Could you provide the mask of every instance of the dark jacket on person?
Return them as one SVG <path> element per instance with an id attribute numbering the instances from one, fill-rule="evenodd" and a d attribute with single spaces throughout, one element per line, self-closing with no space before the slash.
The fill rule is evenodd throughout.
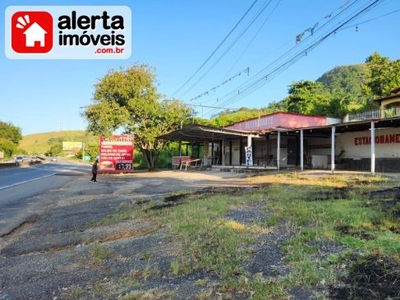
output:
<path id="1" fill-rule="evenodd" d="M 92 167 L 92 171 L 93 173 L 97 173 L 98 169 L 98 164 L 97 160 L 93 163 Z"/>

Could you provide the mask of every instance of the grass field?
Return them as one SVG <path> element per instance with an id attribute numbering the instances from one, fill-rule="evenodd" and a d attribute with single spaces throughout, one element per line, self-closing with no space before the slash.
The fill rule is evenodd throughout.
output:
<path id="1" fill-rule="evenodd" d="M 51 146 L 57 143 L 62 143 L 63 141 L 78 142 L 82 142 L 86 144 L 98 144 L 98 137 L 87 133 L 86 131 L 55 131 L 53 132 L 41 133 L 28 135 L 24 136 L 20 144 L 20 148 L 24 150 L 29 154 L 42 154 L 49 150 Z"/>
<path id="2" fill-rule="evenodd" d="M 171 262 L 170 271 L 175 276 L 189 276 L 201 271 L 209 275 L 219 278 L 218 284 L 209 286 L 208 295 L 198 295 L 198 299 L 292 299 L 289 292 L 298 289 L 308 290 L 318 299 L 399 299 L 400 293 L 398 289 L 400 252 L 400 193 L 396 182 L 383 177 L 347 176 L 326 176 L 314 178 L 293 173 L 255 178 L 254 183 L 262 181 L 262 186 L 251 191 L 235 189 L 183 195 L 173 195 L 171 199 L 166 199 L 168 205 L 149 203 L 138 210 L 136 205 L 104 221 L 109 224 L 130 218 L 157 221 L 165 227 L 182 247 L 179 256 Z M 253 263 L 256 256 L 260 258 L 259 265 L 264 267 L 273 256 L 276 266 L 269 267 L 280 276 L 249 272 L 244 266 Z M 277 239 L 284 237 L 283 241 L 275 251 L 265 242 L 270 234 Z M 244 216 L 254 206 L 253 217 L 263 211 L 265 216 L 260 219 L 249 219 Z M 267 251 L 257 248 L 260 243 L 265 245 Z M 133 297 L 125 299 L 143 299 Z"/>

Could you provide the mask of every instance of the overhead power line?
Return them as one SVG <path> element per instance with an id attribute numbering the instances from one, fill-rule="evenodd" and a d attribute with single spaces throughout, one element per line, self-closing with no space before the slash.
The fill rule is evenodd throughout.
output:
<path id="1" fill-rule="evenodd" d="M 201 77 L 186 90 L 184 94 L 191 90 L 210 72 L 235 45 L 243 36 L 268 7 L 271 3 L 274 0 L 267 0 L 265 4 L 259 9 L 255 16 L 253 16 L 249 23 L 246 26 L 228 47 L 217 59 L 207 70 Z"/>
<path id="2" fill-rule="evenodd" d="M 225 107 L 219 106 L 212 106 L 197 104 L 189 104 L 185 103 L 185 105 L 189 106 L 205 108 L 221 109 L 224 110 L 236 110 L 239 108 L 231 108 L 224 106 Z"/>
<path id="3" fill-rule="evenodd" d="M 231 35 L 243 20 L 251 10 L 257 2 L 259 0 L 255 0 L 251 5 L 246 11 L 244 14 L 230 31 L 220 43 L 214 50 L 200 66 L 189 78 L 174 94 L 175 95 L 181 91 L 197 74 L 206 64 L 214 55 L 220 48 Z"/>
<path id="4" fill-rule="evenodd" d="M 339 20 L 339 24 L 334 27 L 316 41 L 304 47 L 301 46 L 307 39 L 311 39 L 311 35 L 302 41 L 302 43 L 295 46 L 282 55 L 268 66 L 256 74 L 246 82 L 233 91 L 218 99 L 220 100 L 225 98 L 229 98 L 223 102 L 219 102 L 219 105 L 229 105 L 250 94 L 263 86 L 274 77 L 288 68 L 300 59 L 308 54 L 329 37 L 335 34 L 339 31 L 346 28 L 345 26 L 363 14 L 370 10 L 382 0 L 374 0 L 367 5 L 360 8 L 355 12 L 343 20 Z M 300 47 L 301 49 L 285 60 L 277 65 L 277 63 L 286 57 L 295 50 Z M 335 18 L 341 14 L 352 5 L 358 2 L 360 0 L 356 0 L 341 11 Z M 329 21 L 318 29 L 319 31 L 328 24 L 332 22 L 330 19 Z M 266 70 L 271 69 L 270 72 Z"/>

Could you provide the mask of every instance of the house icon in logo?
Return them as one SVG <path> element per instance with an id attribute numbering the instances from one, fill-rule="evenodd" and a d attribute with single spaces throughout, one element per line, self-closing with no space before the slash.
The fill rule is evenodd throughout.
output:
<path id="1" fill-rule="evenodd" d="M 47 33 L 39 24 L 35 22 L 26 30 L 25 30 L 24 34 L 26 37 L 26 47 L 35 47 L 35 43 L 39 41 L 40 47 L 45 47 L 45 36 Z"/>
<path id="2" fill-rule="evenodd" d="M 44 11 L 17 11 L 12 15 L 11 22 L 11 44 L 12 48 L 16 53 L 25 54 L 42 54 L 49 53 L 53 47 L 53 19 L 51 13 Z"/>

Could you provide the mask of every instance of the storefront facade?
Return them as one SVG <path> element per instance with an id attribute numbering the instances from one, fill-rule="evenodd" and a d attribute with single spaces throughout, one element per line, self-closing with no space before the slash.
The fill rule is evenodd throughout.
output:
<path id="1" fill-rule="evenodd" d="M 177 141 L 184 141 L 190 143 L 202 143 L 204 148 L 204 154 L 202 158 L 203 165 L 212 166 L 255 168 L 296 168 L 302 170 L 306 168 L 321 169 L 329 169 L 333 172 L 337 169 L 377 172 L 398 172 L 400 168 L 400 110 L 392 107 L 353 116 L 348 116 L 343 120 L 317 116 L 311 116 L 280 112 L 243 121 L 221 128 L 214 128 L 197 125 L 191 125 L 161 137 Z M 390 104 L 395 103 L 391 95 Z M 378 100 L 385 102 L 386 98 Z"/>

